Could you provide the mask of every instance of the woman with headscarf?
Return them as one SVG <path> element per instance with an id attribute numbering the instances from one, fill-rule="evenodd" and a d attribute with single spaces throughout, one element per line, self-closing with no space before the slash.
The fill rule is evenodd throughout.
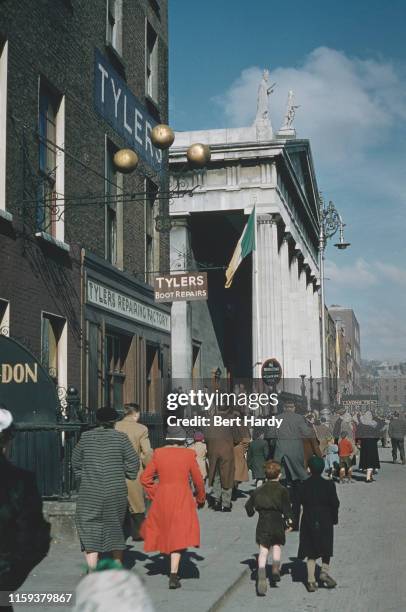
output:
<path id="1" fill-rule="evenodd" d="M 89 569 L 94 569 L 98 562 L 99 553 L 111 552 L 114 558 L 121 562 L 123 550 L 126 548 L 123 528 L 127 507 L 127 480 L 136 480 L 139 468 L 139 459 L 127 435 L 113 428 L 119 416 L 115 410 L 105 407 L 96 412 L 97 427 L 83 433 L 72 454 L 72 466 L 77 478 L 80 482 L 76 513 L 76 526 Z"/>
<path id="2" fill-rule="evenodd" d="M 315 592 L 318 586 L 315 579 L 316 560 L 321 557 L 322 563 L 319 579 L 320 583 L 327 588 L 332 588 L 336 587 L 336 581 L 329 575 L 330 559 L 333 555 L 333 543 L 334 531 L 333 526 L 338 523 L 338 514 L 339 502 L 336 491 L 335 483 L 331 480 L 324 479 L 321 475 L 324 469 L 324 459 L 314 456 L 309 459 L 310 478 L 303 482 L 298 492 L 298 498 L 303 510 L 300 527 L 300 535 L 298 555 L 299 560 L 307 557 L 307 571 L 308 575 L 306 587 L 309 592 Z"/>
<path id="3" fill-rule="evenodd" d="M 374 470 L 379 469 L 380 465 L 378 450 L 378 444 L 379 432 L 377 429 L 377 422 L 372 418 L 372 413 L 368 410 L 365 414 L 360 417 L 360 421 L 357 430 L 357 438 L 360 444 L 360 451 L 359 470 L 366 470 L 366 483 L 374 482 L 373 475 Z"/>
<path id="4" fill-rule="evenodd" d="M 165 446 L 155 450 L 152 458 L 141 477 L 141 483 L 152 502 L 148 515 L 141 528 L 141 534 L 144 540 L 144 550 L 148 552 L 159 551 L 170 556 L 170 566 L 169 589 L 176 589 L 181 587 L 178 572 L 181 554 L 187 547 L 200 547 L 200 529 L 197 511 L 197 507 L 202 507 L 205 502 L 205 491 L 204 484 L 196 458 L 196 452 L 189 448 L 185 448 L 186 432 L 180 427 L 168 427 Z M 196 492 L 196 498 L 194 498 L 190 483 L 191 476 Z M 158 476 L 158 483 L 154 480 Z"/>

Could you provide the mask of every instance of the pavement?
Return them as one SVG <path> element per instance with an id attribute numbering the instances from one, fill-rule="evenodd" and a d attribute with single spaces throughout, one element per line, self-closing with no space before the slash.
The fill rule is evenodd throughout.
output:
<path id="1" fill-rule="evenodd" d="M 159 554 L 144 554 L 141 542 L 129 544 L 126 554 L 126 564 L 142 578 L 156 610 L 201 612 L 278 609 L 284 612 L 301 612 L 315 610 L 319 612 L 398 612 L 406 609 L 406 558 L 405 554 L 406 530 L 405 514 L 406 504 L 406 466 L 392 464 L 389 449 L 380 449 L 382 468 L 375 483 L 365 485 L 363 475 L 354 473 L 362 481 L 337 486 L 341 503 L 339 523 L 335 531 L 335 555 L 332 561 L 331 573 L 339 584 L 335 590 L 319 589 L 318 593 L 308 594 L 303 584 L 305 577 L 305 565 L 295 560 L 298 543 L 298 533 L 289 534 L 283 553 L 282 580 L 277 587 L 269 588 L 266 597 L 257 597 L 255 590 L 255 576 L 256 552 L 255 535 L 256 519 L 247 517 L 244 508 L 244 501 L 252 486 L 244 485 L 231 513 L 215 513 L 207 508 L 199 511 L 202 545 L 200 549 L 190 549 L 186 555 L 180 570 L 182 589 L 168 591 L 167 560 Z M 57 540 L 52 543 L 50 554 L 30 575 L 19 592 L 73 591 L 85 571 L 84 560 L 77 543 L 72 540 Z M 30 606 L 31 610 L 62 611 L 70 608 L 60 605 L 52 607 L 40 607 Z M 15 605 L 15 612 L 26 612 L 26 607 Z"/>

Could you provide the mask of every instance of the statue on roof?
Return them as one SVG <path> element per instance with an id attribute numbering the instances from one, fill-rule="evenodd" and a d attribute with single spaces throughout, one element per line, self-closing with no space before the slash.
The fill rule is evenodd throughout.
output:
<path id="1" fill-rule="evenodd" d="M 296 110 L 301 105 L 294 105 L 294 93 L 291 89 L 288 94 L 287 106 L 283 125 L 281 130 L 288 130 L 292 129 L 292 125 L 296 114 Z"/>
<path id="2" fill-rule="evenodd" d="M 269 104 L 268 97 L 274 90 L 276 83 L 269 85 L 269 78 L 270 74 L 268 69 L 264 69 L 262 79 L 258 89 L 257 100 L 257 109 L 255 121 L 255 124 L 262 123 L 270 123 L 269 118 Z"/>

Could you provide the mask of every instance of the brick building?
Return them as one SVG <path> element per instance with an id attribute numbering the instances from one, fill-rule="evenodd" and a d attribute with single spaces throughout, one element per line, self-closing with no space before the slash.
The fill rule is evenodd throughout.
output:
<path id="1" fill-rule="evenodd" d="M 158 411 L 164 382 L 170 371 L 170 310 L 164 306 L 154 306 L 150 272 L 168 268 L 168 236 L 155 230 L 155 216 L 167 214 L 168 199 L 158 197 L 166 188 L 165 157 L 151 145 L 150 130 L 155 123 L 167 123 L 167 8 L 165 0 L 23 0 L 18 3 L 6 0 L 0 4 L 0 322 L 3 332 L 22 340 L 48 369 L 58 388 L 77 387 L 83 407 L 93 410 L 103 404 L 119 407 L 126 401 L 138 401 L 144 411 Z M 125 175 L 118 173 L 113 162 L 114 153 L 121 148 L 133 148 L 141 160 L 135 172 Z"/>

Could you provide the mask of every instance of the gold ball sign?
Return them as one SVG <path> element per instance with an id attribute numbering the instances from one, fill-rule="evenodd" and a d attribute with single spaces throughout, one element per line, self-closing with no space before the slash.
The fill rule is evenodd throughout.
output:
<path id="1" fill-rule="evenodd" d="M 187 159 L 189 163 L 192 167 L 198 168 L 202 168 L 210 161 L 211 155 L 210 149 L 208 145 L 203 144 L 199 143 L 195 143 L 187 149 Z"/>
<path id="2" fill-rule="evenodd" d="M 168 149 L 173 143 L 175 139 L 175 135 L 172 129 L 168 125 L 164 124 L 157 124 L 151 131 L 151 141 L 153 145 L 159 149 Z"/>
<path id="3" fill-rule="evenodd" d="M 120 149 L 114 154 L 113 161 L 114 165 L 118 171 L 124 174 L 128 174 L 135 170 L 139 162 L 138 156 L 133 150 L 129 149 Z"/>

